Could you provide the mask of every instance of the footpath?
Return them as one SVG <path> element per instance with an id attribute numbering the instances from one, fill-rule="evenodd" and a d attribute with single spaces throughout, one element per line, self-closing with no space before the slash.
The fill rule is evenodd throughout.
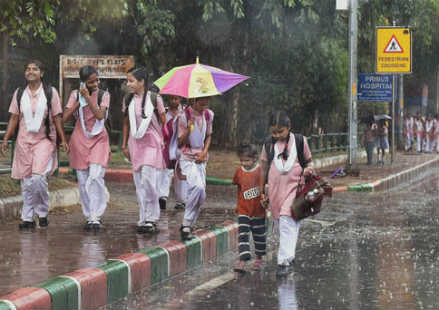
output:
<path id="1" fill-rule="evenodd" d="M 139 211 L 129 169 L 107 169 L 107 185 L 110 195 L 109 205 L 104 217 L 104 228 L 97 234 L 84 232 L 82 228 L 84 223 L 75 186 L 50 193 L 62 206 L 51 201 L 50 224 L 47 229 L 37 227 L 34 231 L 20 232 L 17 227 L 18 211 L 11 212 L 9 208 L 20 209 L 20 197 L 11 197 L 0 200 L 0 249 L 0 275 L 0 310 L 25 309 L 94 309 L 124 298 L 130 293 L 159 283 L 202 264 L 211 261 L 231 250 L 237 250 L 237 226 L 234 211 L 236 190 L 225 176 L 218 174 L 208 178 L 207 199 L 199 218 L 195 239 L 181 243 L 178 230 L 184 213 L 174 209 L 175 199 L 172 194 L 158 224 L 159 232 L 153 235 L 136 234 L 135 227 Z M 439 165 L 439 156 L 435 154 L 413 154 L 397 153 L 393 164 L 387 163 L 383 166 L 358 164 L 359 175 L 337 176 L 329 181 L 335 186 L 335 192 L 350 191 L 376 191 L 389 189 Z M 339 156 L 315 160 L 316 170 L 327 178 L 337 169 L 343 167 L 347 157 Z M 228 163 L 239 164 L 236 158 Z"/>

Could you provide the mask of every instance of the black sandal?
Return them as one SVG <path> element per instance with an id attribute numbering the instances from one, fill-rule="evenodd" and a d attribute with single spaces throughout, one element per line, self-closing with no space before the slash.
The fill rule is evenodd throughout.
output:
<path id="1" fill-rule="evenodd" d="M 181 226 L 180 231 L 182 240 L 184 241 L 193 239 L 194 237 L 194 235 L 192 233 L 192 227 L 190 226 Z"/>

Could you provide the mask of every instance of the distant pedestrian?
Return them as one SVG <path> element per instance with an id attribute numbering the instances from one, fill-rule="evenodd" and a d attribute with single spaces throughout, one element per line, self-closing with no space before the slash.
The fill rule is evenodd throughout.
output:
<path id="1" fill-rule="evenodd" d="M 63 117 L 65 123 L 73 116 L 75 121 L 75 125 L 69 143 L 70 148 L 69 159 L 70 167 L 76 170 L 79 188 L 82 210 L 86 220 L 84 227 L 85 231 L 93 230 L 98 231 L 101 227 L 102 223 L 101 219 L 107 207 L 107 200 L 105 183 L 104 179 L 106 168 L 110 159 L 111 153 L 109 139 L 109 134 L 105 126 L 105 122 L 107 118 L 110 104 L 110 97 L 109 93 L 99 88 L 99 77 L 96 68 L 92 66 L 84 66 L 79 69 L 80 84 L 79 89 L 72 91 L 68 101 L 66 107 Z"/>
<path id="2" fill-rule="evenodd" d="M 195 98 L 192 106 L 186 108 L 178 124 L 178 140 L 181 151 L 180 158 L 178 162 L 183 178 L 186 178 L 187 183 L 186 194 L 186 205 L 183 222 L 180 231 L 183 240 L 189 240 L 193 238 L 192 231 L 200 212 L 202 205 L 206 198 L 206 167 L 208 159 L 208 152 L 211 142 L 211 135 L 213 131 L 213 120 L 214 116 L 213 111 L 208 109 L 209 97 L 203 97 L 199 98 Z"/>
<path id="3" fill-rule="evenodd" d="M 423 148 L 424 130 L 424 124 L 419 114 L 418 113 L 415 119 L 415 128 L 417 143 L 417 152 L 421 153 Z"/>
<path id="4" fill-rule="evenodd" d="M 168 109 L 166 115 L 166 123 L 164 133 L 164 140 L 165 144 L 164 153 L 164 157 L 167 168 L 163 169 L 159 189 L 159 200 L 161 209 L 166 209 L 167 200 L 169 195 L 170 186 L 173 179 L 174 189 L 177 201 L 174 209 L 185 209 L 186 193 L 186 186 L 187 188 L 186 180 L 181 179 L 181 173 L 174 173 L 174 171 L 177 167 L 176 163 L 180 155 L 180 151 L 178 147 L 178 123 L 183 111 L 181 103 L 181 98 L 178 96 L 169 96 L 168 105 Z"/>
<path id="5" fill-rule="evenodd" d="M 434 130 L 434 123 L 433 119 L 431 115 L 428 115 L 425 122 L 425 138 L 426 146 L 425 150 L 428 154 L 429 153 L 433 152 Z"/>
<path id="6" fill-rule="evenodd" d="M 147 89 L 147 70 L 143 67 L 130 69 L 127 74 L 127 84 L 130 94 L 124 100 L 122 110 L 124 114 L 123 133 L 122 150 L 125 156 L 131 161 L 133 168 L 133 174 L 139 208 L 139 220 L 137 224 L 137 233 L 152 233 L 157 231 L 157 223 L 160 217 L 159 196 L 160 177 L 163 171 L 166 167 L 163 155 L 164 143 L 161 123 L 165 124 L 166 120 L 164 104 L 160 95 Z"/>
<path id="7" fill-rule="evenodd" d="M 270 131 L 271 135 L 266 141 L 263 147 L 261 155 L 261 162 L 262 166 L 259 190 L 263 201 L 267 200 L 264 191 L 267 174 L 268 176 L 268 198 L 271 207 L 271 211 L 280 240 L 277 258 L 277 275 L 282 276 L 288 274 L 288 267 L 294 263 L 296 251 L 296 246 L 299 233 L 300 221 L 295 220 L 292 216 L 291 207 L 296 196 L 296 192 L 300 182 L 303 182 L 302 177 L 311 175 L 313 173 L 311 153 L 306 139 L 301 135 L 297 135 L 290 132 L 291 126 L 291 122 L 286 113 L 281 110 L 272 115 L 270 122 Z"/>
<path id="8" fill-rule="evenodd" d="M 388 130 L 387 125 L 385 120 L 380 120 L 378 124 L 376 137 L 377 157 L 377 163 L 380 164 L 384 164 L 386 154 L 386 150 L 390 149 L 389 148 L 388 135 Z"/>
<path id="9" fill-rule="evenodd" d="M 263 262 L 263 257 L 266 253 L 266 233 L 265 220 L 266 212 L 261 202 L 261 197 L 259 187 L 261 171 L 261 167 L 258 163 L 258 151 L 255 145 L 245 144 L 239 147 L 238 154 L 240 160 L 241 166 L 237 169 L 233 178 L 233 184 L 238 185 L 237 205 L 236 212 L 238 215 L 238 231 L 239 261 L 234 270 L 239 272 L 244 270 L 246 263 L 251 259 L 250 242 L 249 238 L 251 233 L 253 238 L 256 258 L 253 265 L 253 270 L 258 270 Z"/>
<path id="10" fill-rule="evenodd" d="M 410 115 L 406 115 L 404 119 L 404 124 L 403 131 L 406 141 L 405 145 L 405 149 L 406 151 L 410 151 L 412 148 L 413 143 L 414 139 L 414 126 L 415 126 L 413 117 Z"/>
<path id="11" fill-rule="evenodd" d="M 370 165 L 373 163 L 373 155 L 375 147 L 376 140 L 377 126 L 374 122 L 369 122 L 365 130 L 363 137 L 363 145 L 366 150 L 367 156 L 367 164 Z"/>
<path id="12" fill-rule="evenodd" d="M 8 148 L 8 141 L 14 134 L 18 126 L 18 133 L 14 151 L 11 178 L 21 180 L 21 185 L 23 200 L 23 206 L 21 214 L 22 223 L 18 224 L 20 229 L 35 228 L 34 215 L 38 216 L 40 227 L 47 227 L 49 223 L 48 219 L 49 195 L 47 177 L 57 169 L 57 133 L 61 142 L 61 146 L 64 151 L 69 151 L 62 125 L 62 109 L 59 96 L 55 88 L 43 83 L 42 79 L 44 74 L 43 64 L 38 60 L 31 60 L 26 63 L 24 74 L 27 84 L 25 88 L 19 88 L 15 91 L 9 108 L 10 118 L 7 130 L 1 146 L 1 153 L 5 153 Z"/>

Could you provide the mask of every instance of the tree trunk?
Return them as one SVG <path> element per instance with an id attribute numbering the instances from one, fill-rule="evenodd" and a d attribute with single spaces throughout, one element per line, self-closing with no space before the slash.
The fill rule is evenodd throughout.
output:
<path id="1" fill-rule="evenodd" d="M 436 84 L 437 88 L 436 89 L 436 113 L 439 114 L 439 64 L 437 70 Z"/>
<path id="2" fill-rule="evenodd" d="M 1 105 L 0 111 L 2 116 L 0 119 L 0 121 L 7 121 L 8 101 L 7 91 L 8 89 L 8 36 L 7 32 L 3 32 L 1 40 L 2 42 L 2 74 L 1 97 L 0 105 Z"/>
<path id="3" fill-rule="evenodd" d="M 231 120 L 229 128 L 229 145 L 227 146 L 234 148 L 238 145 L 239 141 L 238 140 L 238 131 L 239 109 L 239 105 L 240 91 L 238 87 L 237 89 L 235 89 L 232 95 L 231 110 L 230 120 Z"/>

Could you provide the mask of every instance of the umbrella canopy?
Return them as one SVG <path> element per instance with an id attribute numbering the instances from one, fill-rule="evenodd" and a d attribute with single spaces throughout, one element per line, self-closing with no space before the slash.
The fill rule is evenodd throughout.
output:
<path id="1" fill-rule="evenodd" d="M 153 83 L 160 89 L 161 94 L 175 95 L 187 98 L 194 98 L 218 95 L 223 93 L 243 81 L 250 77 L 222 70 L 221 69 L 199 63 L 198 56 L 195 64 L 176 67 L 167 72 L 167 73 Z"/>
<path id="2" fill-rule="evenodd" d="M 374 117 L 375 121 L 384 120 L 389 120 L 393 119 L 389 116 L 385 114 L 381 114 L 379 115 L 374 115 Z"/>

